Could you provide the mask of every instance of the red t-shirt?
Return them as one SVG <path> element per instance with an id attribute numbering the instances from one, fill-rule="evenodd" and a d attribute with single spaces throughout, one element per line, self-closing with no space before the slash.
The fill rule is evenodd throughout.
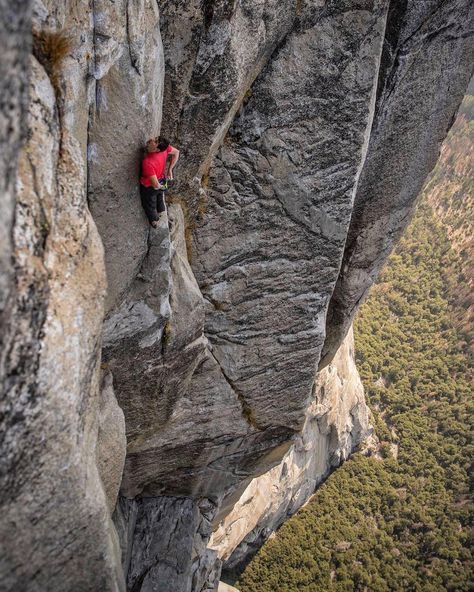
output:
<path id="1" fill-rule="evenodd" d="M 151 187 L 150 176 L 156 175 L 158 180 L 164 178 L 165 174 L 165 169 L 167 157 L 173 147 L 170 144 L 166 149 L 160 152 L 155 152 L 147 154 L 142 161 L 142 175 L 139 182 L 146 187 Z"/>

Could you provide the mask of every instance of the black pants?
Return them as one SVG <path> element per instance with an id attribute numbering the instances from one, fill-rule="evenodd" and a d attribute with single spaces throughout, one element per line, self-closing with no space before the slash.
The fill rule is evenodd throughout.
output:
<path id="1" fill-rule="evenodd" d="M 164 192 L 153 188 L 154 187 L 146 187 L 140 184 L 140 193 L 142 206 L 149 221 L 151 223 L 158 220 L 160 214 L 166 210 L 164 200 Z"/>

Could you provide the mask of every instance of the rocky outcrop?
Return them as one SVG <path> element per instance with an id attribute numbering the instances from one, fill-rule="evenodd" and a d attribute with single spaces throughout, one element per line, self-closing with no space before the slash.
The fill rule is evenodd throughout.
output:
<path id="1" fill-rule="evenodd" d="M 428 170 L 469 77 L 473 43 L 468 31 L 472 8 L 468 0 L 390 3 L 386 0 L 308 0 L 210 1 L 97 0 L 93 2 L 36 0 L 33 4 L 33 55 L 30 51 L 28 3 L 3 9 L 9 25 L 2 30 L 8 98 L 0 103 L 2 209 L 1 242 L 2 513 L 0 518 L 2 581 L 6 590 L 111 590 L 134 589 L 212 590 L 218 585 L 219 560 L 206 547 L 211 521 L 223 521 L 252 479 L 279 465 L 303 427 L 323 346 L 325 364 L 338 349 L 355 309 L 408 216 L 412 199 Z M 139 205 L 137 179 L 142 141 L 161 130 L 169 134 L 183 154 L 167 217 L 156 230 L 149 228 Z M 100 393 L 101 364 L 124 414 L 127 448 L 117 525 L 124 553 L 125 578 L 119 566 L 116 534 L 110 520 L 124 448 L 123 427 L 108 384 Z M 28 59 L 31 65 L 29 115 L 24 118 Z M 322 452 L 315 462 L 331 463 Z"/>
<path id="2" fill-rule="evenodd" d="M 118 508 L 115 519 L 123 547 L 123 566 L 127 579 L 127 589 L 152 592 L 167 587 L 174 590 L 198 590 L 204 592 L 216 590 L 221 563 L 216 560 L 217 552 L 205 548 L 211 532 L 212 521 L 216 508 L 214 504 L 204 501 L 198 503 L 189 498 L 184 498 L 162 496 L 154 498 L 146 498 L 130 501 L 123 498 Z"/>
<path id="3" fill-rule="evenodd" d="M 223 582 L 219 582 L 218 591 L 219 592 L 239 592 L 237 589 Z"/>
<path id="4" fill-rule="evenodd" d="M 230 383 L 247 410 L 255 429 L 269 433 L 277 428 L 284 442 L 301 429 L 314 378 L 314 367 L 324 340 L 325 313 L 337 276 L 350 217 L 353 192 L 356 185 L 370 126 L 383 30 L 384 5 L 375 3 L 372 11 L 306 8 L 299 16 L 298 26 L 289 33 L 278 52 L 252 87 L 252 94 L 211 167 L 206 215 L 194 232 L 196 255 L 195 272 L 204 296 L 209 303 L 205 328 L 211 344 L 219 381 L 215 381 L 215 397 L 224 382 Z M 333 117 L 335 113 L 344 114 L 336 127 Z M 334 59 L 335 54 L 347 57 L 340 62 Z M 311 134 L 313 141 L 307 145 L 306 134 Z M 221 240 L 214 240 L 219 227 Z M 261 471 L 269 468 L 262 462 Z"/>
<path id="5" fill-rule="evenodd" d="M 474 5 L 469 2 L 444 2 L 435 0 L 421 4 L 415 0 L 390 2 L 379 83 L 376 111 L 366 160 L 358 186 L 341 269 L 326 319 L 326 339 L 320 367 L 324 366 L 330 361 L 391 250 L 409 221 L 414 203 L 428 174 L 435 164 L 442 142 L 454 120 L 455 109 L 459 106 L 473 71 L 472 45 L 467 28 L 474 20 Z"/>
<path id="6" fill-rule="evenodd" d="M 287 450 L 292 436 L 301 429 L 314 379 L 314 365 L 323 343 L 325 311 L 336 280 L 351 212 L 352 198 L 366 147 L 374 101 L 384 25 L 384 3 L 375 3 L 372 11 L 317 8 L 311 2 L 300 9 L 297 23 L 252 88 L 252 94 L 209 172 L 209 190 L 201 222 L 194 227 L 192 249 L 193 270 L 204 299 L 205 318 L 187 316 L 192 341 L 166 345 L 164 373 L 154 345 L 140 348 L 123 341 L 105 352 L 115 379 L 118 399 L 126 413 L 129 448 L 124 480 L 125 495 L 172 493 L 218 497 L 243 484 L 243 480 L 270 469 Z M 240 15 L 238 8 L 230 16 L 214 11 L 210 26 L 234 26 L 232 19 Z M 222 68 L 228 68 L 225 52 L 212 61 L 214 76 L 223 76 Z M 220 112 L 210 104 L 202 115 L 216 122 Z M 203 36 L 198 55 L 202 55 L 209 37 Z M 171 330 L 181 311 L 177 307 L 170 322 Z M 136 340 L 142 339 L 143 332 L 135 322 Z M 306 134 L 314 133 L 314 142 L 307 147 Z M 138 300 L 131 290 L 126 306 Z M 145 372 L 152 387 L 151 391 L 141 378 Z M 146 412 L 126 412 L 130 405 Z M 201 142 L 184 144 L 188 151 Z M 223 45 L 230 52 L 234 39 Z M 246 68 L 245 51 L 240 68 Z M 178 386 L 172 379 L 181 373 Z M 302 75 L 294 78 L 295 67 Z M 228 105 L 225 117 L 234 109 Z"/>
<path id="7" fill-rule="evenodd" d="M 211 163 L 251 86 L 274 52 L 294 25 L 294 20 L 299 9 L 294 0 L 265 0 L 257 2 L 229 2 L 225 0 L 207 1 L 193 0 L 189 2 L 163 2 L 161 8 L 161 26 L 163 34 L 166 64 L 163 133 L 179 143 L 187 166 L 180 171 L 179 189 L 191 208 L 197 210 L 201 196 L 199 189 L 201 178 L 206 175 Z M 184 19 L 188 25 L 183 32 L 182 24 Z"/>
<path id="8" fill-rule="evenodd" d="M 311 496 L 320 482 L 349 456 L 352 450 L 372 434 L 362 384 L 355 365 L 353 336 L 351 330 L 330 365 L 318 374 L 303 430 L 280 464 L 265 474 L 253 480 L 230 512 L 213 533 L 209 546 L 217 551 L 227 570 L 233 570 L 257 551 L 266 538 L 288 517 L 295 513 Z"/>
<path id="9" fill-rule="evenodd" d="M 168 219 L 164 218 L 158 229 L 150 231 L 148 253 L 140 272 L 120 308 L 107 319 L 104 328 L 104 362 L 114 375 L 117 397 L 126 417 L 128 452 L 122 489 L 125 495 L 132 497 L 146 490 L 147 495 L 155 495 L 168 490 L 185 495 L 191 493 L 191 485 L 183 474 L 189 461 L 184 448 L 189 444 L 194 444 L 199 455 L 199 433 L 206 433 L 210 419 L 216 416 L 225 422 L 225 397 L 209 403 L 215 407 L 199 409 L 187 394 L 192 374 L 204 360 L 206 339 L 201 332 L 204 315 L 203 299 L 187 261 L 185 252 L 183 215 L 179 205 L 173 205 L 167 210 L 172 231 L 168 233 Z M 150 473 L 158 482 L 154 489 L 150 481 Z M 178 452 L 172 454 L 173 446 Z"/>

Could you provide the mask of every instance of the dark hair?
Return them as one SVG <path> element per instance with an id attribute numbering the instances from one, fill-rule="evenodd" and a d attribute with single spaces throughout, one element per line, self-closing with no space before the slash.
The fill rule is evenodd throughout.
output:
<path id="1" fill-rule="evenodd" d="M 157 148 L 159 152 L 166 150 L 170 144 L 170 143 L 167 139 L 162 136 L 159 136 L 157 139 L 157 144 L 158 144 Z"/>

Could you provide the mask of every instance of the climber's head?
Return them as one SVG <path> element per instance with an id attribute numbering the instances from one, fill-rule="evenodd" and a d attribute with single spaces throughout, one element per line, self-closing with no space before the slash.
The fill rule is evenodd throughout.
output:
<path id="1" fill-rule="evenodd" d="M 167 149 L 170 143 L 165 137 L 159 136 L 160 137 L 150 138 L 146 143 L 146 150 L 149 154 L 157 151 L 161 152 Z"/>
<path id="2" fill-rule="evenodd" d="M 167 139 L 162 136 L 158 136 L 160 137 L 156 138 L 158 152 L 160 152 L 166 150 L 170 144 L 170 143 Z"/>
<path id="3" fill-rule="evenodd" d="M 158 147 L 158 145 L 157 138 L 150 138 L 146 143 L 146 151 L 149 153 L 156 152 Z"/>

